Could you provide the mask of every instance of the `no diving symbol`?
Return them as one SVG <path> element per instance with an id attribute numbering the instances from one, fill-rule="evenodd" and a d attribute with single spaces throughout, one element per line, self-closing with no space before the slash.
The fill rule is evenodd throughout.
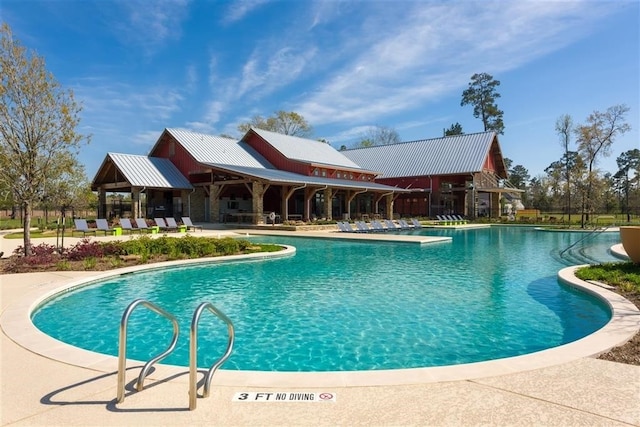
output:
<path id="1" fill-rule="evenodd" d="M 320 393 L 319 395 L 319 399 L 322 400 L 332 400 L 334 399 L 334 395 L 330 393 Z"/>

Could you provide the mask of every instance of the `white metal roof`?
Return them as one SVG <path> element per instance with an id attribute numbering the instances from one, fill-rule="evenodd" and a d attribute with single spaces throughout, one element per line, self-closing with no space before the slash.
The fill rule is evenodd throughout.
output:
<path id="1" fill-rule="evenodd" d="M 233 139 L 188 131 L 180 129 L 168 129 L 165 130 L 170 133 L 199 163 L 216 163 L 267 168 L 272 168 L 274 167 L 255 150 L 246 143 Z"/>
<path id="2" fill-rule="evenodd" d="M 325 164 L 329 166 L 339 166 L 354 169 L 361 169 L 361 166 L 354 162 L 343 154 L 342 152 L 338 151 L 329 144 L 319 141 L 281 134 L 256 128 L 251 129 L 266 141 L 282 154 L 289 159 L 310 163 L 314 163 Z"/>
<path id="3" fill-rule="evenodd" d="M 481 133 L 467 134 L 378 146 L 343 151 L 342 153 L 363 168 L 380 172 L 379 178 L 388 178 L 418 176 L 462 174 L 481 171 L 493 141 L 496 137 L 495 132 L 483 132 Z"/>
<path id="4" fill-rule="evenodd" d="M 111 159 L 118 170 L 125 178 L 130 185 L 134 187 L 161 188 L 192 189 L 193 187 L 188 180 L 175 166 L 169 159 L 137 155 L 114 153 L 108 153 L 107 157 Z"/>

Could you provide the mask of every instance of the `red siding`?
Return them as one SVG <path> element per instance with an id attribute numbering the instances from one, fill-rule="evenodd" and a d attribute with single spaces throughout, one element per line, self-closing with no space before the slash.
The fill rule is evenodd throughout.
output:
<path id="1" fill-rule="evenodd" d="M 206 169 L 197 162 L 171 135 L 165 133 L 151 154 L 149 155 L 155 157 L 168 158 L 178 169 L 184 176 L 190 179 L 190 173 L 197 171 L 201 171 Z M 174 154 L 171 156 L 171 143 L 174 147 Z"/>

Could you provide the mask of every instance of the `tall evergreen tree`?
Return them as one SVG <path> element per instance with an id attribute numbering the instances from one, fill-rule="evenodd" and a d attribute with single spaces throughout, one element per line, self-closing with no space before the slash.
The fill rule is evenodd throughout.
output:
<path id="1" fill-rule="evenodd" d="M 461 106 L 470 105 L 474 106 L 474 117 L 482 119 L 485 131 L 494 131 L 499 134 L 504 134 L 503 111 L 499 109 L 495 100 L 501 96 L 496 89 L 500 84 L 500 81 L 494 79 L 490 74 L 483 73 L 473 75 L 467 89 L 463 91 L 462 95 Z"/>

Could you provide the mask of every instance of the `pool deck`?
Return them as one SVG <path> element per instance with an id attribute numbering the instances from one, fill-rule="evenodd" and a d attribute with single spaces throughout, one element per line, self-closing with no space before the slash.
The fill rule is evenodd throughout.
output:
<path id="1" fill-rule="evenodd" d="M 78 352 L 61 343 L 54 345 L 49 356 L 43 356 L 27 349 L 43 343 L 27 342 L 31 333 L 29 325 L 13 324 L 8 335 L 3 322 L 3 332 L 0 338 L 1 425 L 31 426 L 128 425 L 322 426 L 327 425 L 541 425 L 557 426 L 578 425 L 640 425 L 640 367 L 599 360 L 586 355 L 604 338 L 597 333 L 572 345 L 502 362 L 448 368 L 443 370 L 435 368 L 390 374 L 362 373 L 349 378 L 346 374 L 341 383 L 330 379 L 330 374 L 293 375 L 283 374 L 271 382 L 252 375 L 221 371 L 214 376 L 211 397 L 198 399 L 198 409 L 188 411 L 187 368 L 159 366 L 147 381 L 145 391 L 134 392 L 131 385 L 140 369 L 130 369 L 126 399 L 122 404 L 115 404 L 117 359 Z M 76 280 L 93 276 L 96 272 L 49 272 L 43 273 L 0 275 L 0 307 L 3 319 L 31 294 L 38 294 Z M 335 402 L 249 402 L 233 401 L 234 394 L 241 392 L 275 393 L 280 392 L 325 392 L 335 395 Z M 638 311 L 627 309 L 615 329 L 637 328 L 640 323 Z M 195 235 L 223 235 L 234 231 L 210 230 Z M 8 251 L 13 242 L 0 238 L 0 251 Z M 577 280 L 567 271 L 563 280 Z M 374 375 L 367 381 L 356 377 Z M 140 364 L 130 363 L 130 368 L 139 368 Z M 616 335 L 619 331 L 610 331 L 608 335 Z"/>

